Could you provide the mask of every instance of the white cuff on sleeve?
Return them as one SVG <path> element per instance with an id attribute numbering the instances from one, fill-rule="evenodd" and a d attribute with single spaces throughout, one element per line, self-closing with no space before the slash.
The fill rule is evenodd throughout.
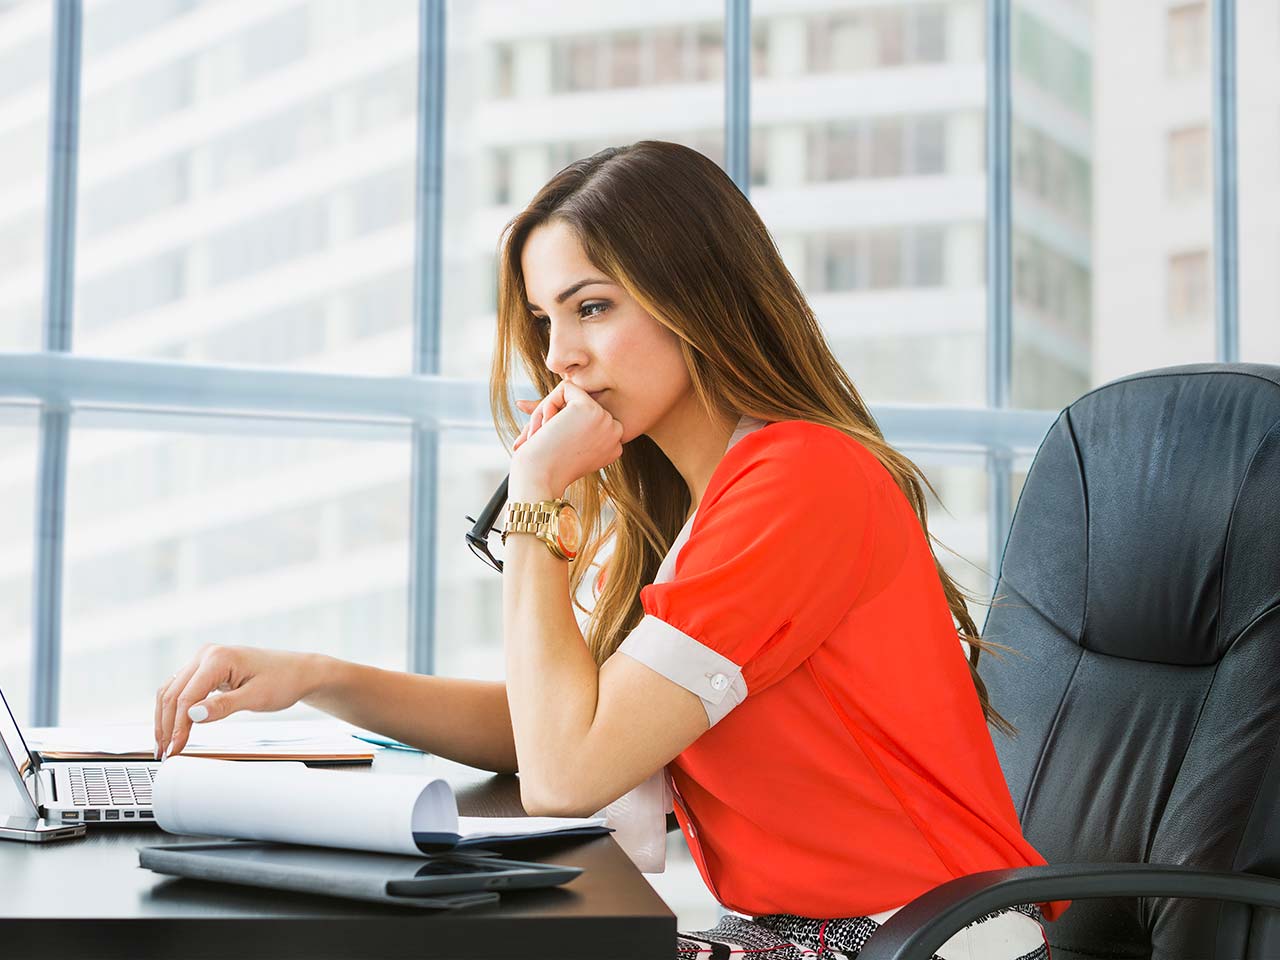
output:
<path id="1" fill-rule="evenodd" d="M 747 698 L 747 687 L 737 664 L 657 617 L 647 614 L 633 631 L 620 644 L 616 652 L 624 653 L 701 698 L 711 727 Z"/>

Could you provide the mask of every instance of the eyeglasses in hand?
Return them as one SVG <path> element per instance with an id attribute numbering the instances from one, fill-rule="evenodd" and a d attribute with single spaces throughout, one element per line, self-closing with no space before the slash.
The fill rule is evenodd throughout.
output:
<path id="1" fill-rule="evenodd" d="M 500 573 L 503 569 L 503 561 L 494 556 L 489 543 L 489 537 L 491 533 L 501 534 L 501 529 L 495 526 L 507 501 L 509 474 L 502 481 L 483 509 L 479 518 L 465 517 L 474 524 L 466 536 L 467 544 L 475 555 Z"/>

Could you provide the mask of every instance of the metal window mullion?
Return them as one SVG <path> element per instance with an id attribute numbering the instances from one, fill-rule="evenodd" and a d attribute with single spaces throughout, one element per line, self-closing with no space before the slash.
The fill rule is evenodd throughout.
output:
<path id="1" fill-rule="evenodd" d="M 1234 362 L 1239 359 L 1238 272 L 1237 64 L 1236 47 L 1236 6 L 1234 0 L 1212 0 L 1212 19 L 1214 203 L 1214 247 L 1216 359 L 1221 362 Z"/>
<path id="2" fill-rule="evenodd" d="M 416 222 L 415 226 L 414 375 L 437 375 L 441 368 L 441 305 L 446 22 L 444 0 L 419 0 L 419 52 Z M 412 429 L 411 508 L 410 528 L 408 666 L 412 672 L 427 674 L 435 673 L 435 646 L 437 494 L 439 483 L 439 430 L 416 423 Z"/>
<path id="3" fill-rule="evenodd" d="M 54 8 L 48 153 L 43 340 L 44 352 L 67 352 L 71 350 L 81 57 L 82 0 L 60 0 Z M 61 621 L 67 455 L 69 443 L 69 406 L 46 402 L 41 411 L 34 552 L 31 723 L 40 726 L 58 723 L 61 649 Z"/>
<path id="4" fill-rule="evenodd" d="M 746 197 L 750 192 L 750 129 L 751 21 L 750 0 L 726 0 L 724 29 L 725 59 L 725 171 Z"/>
<path id="5" fill-rule="evenodd" d="M 725 91 L 725 113 L 724 128 L 725 150 L 725 171 L 744 196 L 749 197 L 751 184 L 750 139 L 751 26 L 750 0 L 725 0 L 724 33 L 725 63 L 724 83 Z M 726 916 L 728 912 L 724 906 L 718 904 L 718 917 Z"/>
<path id="6" fill-rule="evenodd" d="M 986 113 L 987 177 L 986 277 L 987 281 L 987 401 L 990 408 L 1006 408 L 1010 405 L 1012 368 L 1011 147 L 1011 79 L 1010 0 L 986 0 L 987 75 L 987 109 Z M 1009 449 L 993 446 L 988 452 L 988 560 L 994 588 L 1010 521 L 1012 457 Z"/>

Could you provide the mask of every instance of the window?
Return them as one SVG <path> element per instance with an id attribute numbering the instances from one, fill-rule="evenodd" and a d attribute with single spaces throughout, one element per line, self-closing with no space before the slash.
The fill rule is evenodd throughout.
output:
<path id="1" fill-rule="evenodd" d="M 287 424 L 221 422 L 219 432 L 175 427 L 170 416 L 118 417 L 72 423 L 77 442 L 71 445 L 68 466 L 63 637 L 68 666 L 62 673 L 65 722 L 130 718 L 154 691 L 157 680 L 183 664 L 203 642 L 236 643 L 314 650 L 385 666 L 402 665 L 408 565 L 408 431 L 361 440 L 338 440 L 309 431 L 292 434 Z M 348 611 L 377 597 L 396 597 L 400 620 L 343 624 Z"/>
<path id="2" fill-rule="evenodd" d="M 495 60 L 494 69 L 493 91 L 495 98 L 507 98 L 514 95 L 514 63 L 513 52 L 510 44 L 500 43 L 495 46 L 494 55 Z"/>
<path id="3" fill-rule="evenodd" d="M 616 88 L 635 87 L 642 83 L 642 57 L 645 52 L 642 36 L 636 33 L 616 35 L 606 48 L 609 65 L 609 86 Z"/>
<path id="4" fill-rule="evenodd" d="M 806 176 L 809 182 L 852 180 L 867 177 L 881 178 L 945 174 L 947 167 L 947 122 L 940 116 L 914 116 L 847 119 L 839 119 L 811 126 L 806 131 Z"/>
<path id="5" fill-rule="evenodd" d="M 43 286 L 46 179 L 48 148 L 49 75 L 52 4 L 35 4 L 0 9 L 0 264 L 5 265 L 0 273 L 0 350 L 34 350 L 40 347 Z"/>
<path id="6" fill-rule="evenodd" d="M 278 11 L 250 6 L 228 13 L 223 5 L 205 0 L 182 4 L 169 16 L 142 17 L 130 33 L 114 20 L 123 7 L 118 1 L 85 9 L 75 308 L 75 348 L 92 355 L 203 360 L 234 355 L 242 363 L 304 362 L 352 373 L 406 373 L 410 371 L 411 311 L 397 317 L 399 332 L 351 350 L 343 304 L 353 289 L 394 265 L 410 291 L 417 97 L 417 35 L 412 4 L 380 4 L 366 15 L 352 16 L 347 4 L 313 0 Z M 162 45 L 175 29 L 186 38 L 167 56 Z M 335 70 L 337 51 L 363 68 Z"/>
<path id="7" fill-rule="evenodd" d="M 944 286 L 946 279 L 945 272 L 945 230 L 939 227 L 920 227 L 908 235 L 910 239 L 909 285 L 918 288 Z"/>
<path id="8" fill-rule="evenodd" d="M 1012 13 L 1011 52 L 1015 71 L 1037 86 L 1044 94 L 1060 101 L 1064 106 L 1077 111 L 1088 111 L 1092 97 L 1092 66 L 1089 54 L 1078 46 L 1072 36 L 1058 30 L 1029 10 L 1015 4 Z"/>
<path id="9" fill-rule="evenodd" d="M 719 81 L 723 74 L 723 31 L 719 24 L 691 23 L 678 27 L 659 27 L 651 30 L 557 37 L 551 41 L 550 91 L 554 94 L 614 89 L 649 88 L 675 84 L 691 84 Z M 760 34 L 753 37 L 753 71 L 757 73 L 767 68 L 767 35 Z"/>
<path id="10" fill-rule="evenodd" d="M 1014 189 L 1051 209 L 1077 226 L 1084 227 L 1090 223 L 1092 205 L 1090 164 L 1076 145 L 1061 142 L 1049 133 L 1014 120 L 1011 130 L 1011 145 Z"/>
<path id="11" fill-rule="evenodd" d="M 1166 12 L 1166 58 L 1168 75 L 1175 77 L 1197 73 L 1207 67 L 1207 53 L 1208 15 L 1206 2 L 1201 1 L 1172 7 Z"/>
<path id="12" fill-rule="evenodd" d="M 919 63 L 941 63 L 947 61 L 947 20 L 945 7 L 932 5 L 927 5 L 914 8 L 911 22 L 913 30 L 912 41 L 912 61 Z"/>
<path id="13" fill-rule="evenodd" d="M 1203 250 L 1170 256 L 1168 261 L 1167 276 L 1168 304 L 1167 312 L 1170 323 L 1174 325 L 1198 324 L 1208 320 L 1209 312 L 1210 284 L 1210 270 L 1208 253 Z"/>
<path id="14" fill-rule="evenodd" d="M 947 168 L 946 147 L 946 119 L 938 116 L 917 117 L 908 129 L 909 143 L 909 168 L 915 175 L 932 175 L 945 173 Z"/>
<path id="15" fill-rule="evenodd" d="M 899 288 L 939 287 L 946 281 L 946 229 L 940 226 L 922 225 L 909 228 L 886 228 L 868 231 L 815 234 L 808 238 L 806 260 L 811 266 L 805 285 L 814 293 Z"/>
<path id="16" fill-rule="evenodd" d="M 898 6 L 887 5 L 881 8 L 813 15 L 808 24 L 808 59 L 811 72 L 850 72 L 915 64 L 940 63 L 947 59 L 947 12 L 950 4 Z"/>
<path id="17" fill-rule="evenodd" d="M 27 716 L 51 677 L 30 689 L 34 587 L 47 583 L 33 562 L 37 509 L 64 512 L 61 719 L 131 719 L 165 671 L 204 641 L 305 648 L 400 668 L 424 663 L 410 614 L 432 609 L 438 674 L 501 677 L 501 580 L 463 551 L 462 527 L 510 466 L 485 420 L 496 283 L 495 248 L 502 222 L 565 163 L 640 137 L 680 141 L 724 163 L 724 8 L 637 7 L 621 17 L 600 7 L 484 0 L 447 3 L 448 91 L 419 90 L 418 3 L 306 0 L 270 5 L 199 0 L 103 0 L 85 5 L 74 286 L 56 288 L 75 304 L 73 355 L 16 357 L 40 347 L 45 282 L 49 120 L 49 85 L 53 3 L 0 3 L 0 352 L 0 362 L 44 376 L 42 392 L 0 405 L 0 620 L 0 680 Z M 987 314 L 987 170 L 985 65 L 987 20 L 982 0 L 821 0 L 769 8 L 748 33 L 752 84 L 751 197 L 840 361 L 872 407 L 886 404 L 935 450 L 911 453 L 943 496 L 929 515 L 950 573 L 981 595 L 1010 517 L 978 454 L 947 451 L 947 406 L 978 407 L 988 442 L 1029 418 L 986 408 L 988 338 L 1006 334 Z M 1209 3 L 1013 2 L 1006 27 L 1012 43 L 1012 317 L 1012 404 L 1045 417 L 1097 384 L 1137 369 L 1213 358 L 1216 262 L 1211 219 L 1223 185 L 1213 182 Z M 1280 363 L 1280 217 L 1280 78 L 1271 5 L 1239 4 L 1242 355 Z M 39 402 L 85 390 L 59 370 L 118 371 L 130 359 L 129 403 L 74 407 L 65 492 L 38 486 Z M 688 930 L 714 925 L 716 907 L 678 841 L 659 885 Z M 429 148 L 441 147 L 446 183 L 441 233 L 419 245 L 417 181 L 439 172 L 418 154 L 420 122 Z M 410 426 L 439 424 L 438 456 L 412 488 Z M 414 502 L 436 510 L 437 542 L 412 543 Z M 410 582 L 410 556 L 443 557 L 432 583 Z M 439 356 L 440 378 L 411 376 L 416 356 Z M 440 328 L 413 328 L 439 302 Z"/>
<path id="18" fill-rule="evenodd" d="M 1185 199 L 1204 196 L 1208 193 L 1210 176 L 1209 140 L 1207 126 L 1201 125 L 1196 127 L 1170 132 L 1167 138 L 1167 171 L 1168 195 L 1171 200 Z"/>
<path id="19" fill-rule="evenodd" d="M 512 194 L 512 150 L 500 147 L 493 150 L 491 154 L 491 170 L 492 174 L 491 191 L 491 202 L 500 205 L 511 203 Z"/>
<path id="20" fill-rule="evenodd" d="M 34 551 L 38 446 L 38 416 L 33 409 L 0 404 L 0 499 L 8 508 L 0 512 L 0 684 L 20 723 L 30 717 L 31 642 L 33 618 Z"/>
<path id="21" fill-rule="evenodd" d="M 1165 63 L 1174 24 L 1187 24 L 1203 4 L 1092 4 L 1086 8 L 1058 4 L 1052 14 L 1042 5 L 1014 0 L 1011 25 L 1013 80 L 1011 147 L 1012 154 L 1013 368 L 1010 396 L 1015 406 L 1063 407 L 1091 387 L 1138 370 L 1210 359 L 1215 356 L 1209 276 L 1215 249 L 1208 158 L 1208 118 L 1212 116 L 1211 77 L 1208 69 L 1173 75 Z M 1061 370 L 1051 375 L 1045 367 L 1056 358 Z M 1207 34 L 1200 32 L 1195 42 L 1207 48 Z"/>
<path id="22" fill-rule="evenodd" d="M 653 78 L 654 85 L 665 85 L 683 82 L 686 76 L 686 42 L 687 32 L 679 28 L 660 28 L 652 34 Z"/>
<path id="23" fill-rule="evenodd" d="M 600 85 L 599 74 L 599 43 L 593 38 L 583 38 L 573 37 L 555 44 L 559 48 L 552 60 L 553 68 L 552 91 L 576 92 L 595 89 Z"/>
<path id="24" fill-rule="evenodd" d="M 864 175 L 863 146 L 863 123 L 859 121 L 840 121 L 823 126 L 810 128 L 808 132 L 808 179 L 812 182 L 827 180 L 849 180 Z"/>
<path id="25" fill-rule="evenodd" d="M 1237 7 L 1239 119 L 1237 130 L 1237 172 L 1240 251 L 1238 264 L 1240 354 L 1243 359 L 1280 365 L 1280 271 L 1280 163 L 1280 41 L 1275 30 L 1280 11 L 1265 4 L 1242 4 Z"/>

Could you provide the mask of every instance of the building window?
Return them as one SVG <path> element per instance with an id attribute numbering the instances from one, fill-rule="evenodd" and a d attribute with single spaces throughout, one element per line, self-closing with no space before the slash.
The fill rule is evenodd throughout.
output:
<path id="1" fill-rule="evenodd" d="M 872 121 L 870 132 L 870 174 L 875 177 L 889 177 L 900 176 L 905 172 L 903 143 L 904 127 L 902 118 L 877 118 Z"/>
<path id="2" fill-rule="evenodd" d="M 724 36 L 722 24 L 717 21 L 716 23 L 699 25 L 696 35 L 696 73 L 693 79 L 698 82 L 722 81 L 724 73 Z"/>
<path id="3" fill-rule="evenodd" d="M 1080 226 L 1087 226 L 1091 221 L 1092 208 L 1090 166 L 1087 160 L 1034 128 L 1015 121 L 1011 128 L 1012 176 L 1014 188 L 1028 193 L 1055 210 L 1071 218 Z"/>
<path id="4" fill-rule="evenodd" d="M 651 33 L 653 74 L 651 82 L 655 85 L 667 85 L 681 83 L 686 75 L 685 64 L 685 31 L 681 28 L 663 28 Z"/>
<path id="5" fill-rule="evenodd" d="M 750 132 L 750 186 L 767 186 L 769 182 L 769 144 L 770 136 L 768 127 L 753 127 Z"/>
<path id="6" fill-rule="evenodd" d="M 924 176 L 942 174 L 946 171 L 947 127 L 945 118 L 940 116 L 903 116 L 836 120 L 813 126 L 807 132 L 806 174 L 809 182 L 841 181 L 870 177 Z"/>
<path id="7" fill-rule="evenodd" d="M 1075 45 L 1031 12 L 1016 5 L 1012 11 L 1011 34 L 1011 52 L 1013 69 L 1018 75 L 1031 81 L 1044 92 L 1073 110 L 1087 114 L 1092 110 L 1092 63 L 1089 53 Z"/>
<path id="8" fill-rule="evenodd" d="M 809 181 L 814 182 L 849 180 L 864 176 L 866 172 L 862 159 L 864 150 L 863 121 L 837 121 L 810 129 L 808 133 L 807 167 Z"/>
<path id="9" fill-rule="evenodd" d="M 491 173 L 492 177 L 491 186 L 491 200 L 493 204 L 504 205 L 511 202 L 511 183 L 512 173 L 511 150 L 503 148 L 497 148 L 492 152 Z"/>
<path id="10" fill-rule="evenodd" d="M 631 31 L 553 39 L 551 49 L 551 93 L 569 93 L 613 89 L 653 88 L 666 85 L 717 82 L 722 79 L 724 68 L 724 38 L 721 23 L 715 22 L 639 31 Z M 768 42 L 761 31 L 758 36 L 753 36 L 755 72 L 759 74 L 767 62 L 764 52 Z M 497 69 L 503 69 L 501 59 Z"/>
<path id="11" fill-rule="evenodd" d="M 566 41 L 567 55 L 563 62 L 566 73 L 561 88 L 569 92 L 593 90 L 600 87 L 600 73 L 599 66 L 601 46 L 597 38 L 571 38 Z M 556 57 L 553 62 L 557 64 L 561 63 L 560 57 Z"/>
<path id="12" fill-rule="evenodd" d="M 947 58 L 947 23 L 946 10 L 940 6 L 922 6 L 915 9 L 912 19 L 912 59 L 919 63 L 938 63 L 945 62 Z"/>
<path id="13" fill-rule="evenodd" d="M 908 128 L 910 167 L 912 173 L 916 175 L 936 175 L 946 173 L 946 120 L 942 116 L 933 117 L 918 117 Z"/>
<path id="14" fill-rule="evenodd" d="M 608 54 L 608 62 L 609 86 L 615 88 L 626 88 L 640 86 L 642 82 L 642 36 L 636 33 L 615 36 L 604 48 Z"/>
<path id="15" fill-rule="evenodd" d="M 1169 258 L 1167 272 L 1168 317 L 1171 323 L 1181 325 L 1195 324 L 1207 320 L 1209 315 L 1210 279 L 1209 255 L 1203 250 L 1174 255 Z"/>
<path id="16" fill-rule="evenodd" d="M 1166 51 L 1167 71 L 1170 76 L 1182 76 L 1200 71 L 1206 66 L 1208 45 L 1207 40 L 1207 5 L 1202 1 L 1171 8 L 1167 12 L 1166 35 Z"/>
<path id="17" fill-rule="evenodd" d="M 1020 312 L 1030 312 L 1037 320 L 1067 331 L 1083 342 L 1088 342 L 1091 290 L 1089 272 L 1060 251 L 1024 232 L 1015 231 L 1013 235 L 1013 301 Z"/>
<path id="18" fill-rule="evenodd" d="M 943 286 L 945 279 L 945 229 L 934 226 L 930 227 L 920 226 L 909 233 L 910 247 L 910 255 L 909 264 L 911 273 L 908 280 L 910 286 L 918 288 Z"/>
<path id="19" fill-rule="evenodd" d="M 943 5 L 919 5 L 913 9 L 890 6 L 880 9 L 852 11 L 812 16 L 808 23 L 808 46 L 809 68 L 813 73 L 847 72 L 924 63 L 943 62 L 946 58 L 947 11 Z"/>
<path id="20" fill-rule="evenodd" d="M 493 94 L 495 98 L 508 98 L 514 96 L 514 53 L 511 45 L 505 43 L 496 45 L 495 56 L 495 63 L 494 86 Z"/>
<path id="21" fill-rule="evenodd" d="M 862 231 L 810 235 L 807 239 L 807 267 L 806 288 L 810 293 L 842 292 L 875 289 L 924 288 L 942 286 L 946 279 L 946 227 L 937 225 L 915 225 Z"/>
<path id="22" fill-rule="evenodd" d="M 1194 127 L 1170 132 L 1167 139 L 1167 191 L 1169 199 L 1183 199 L 1203 196 L 1207 193 L 1209 178 L 1209 137 L 1207 125 Z"/>

